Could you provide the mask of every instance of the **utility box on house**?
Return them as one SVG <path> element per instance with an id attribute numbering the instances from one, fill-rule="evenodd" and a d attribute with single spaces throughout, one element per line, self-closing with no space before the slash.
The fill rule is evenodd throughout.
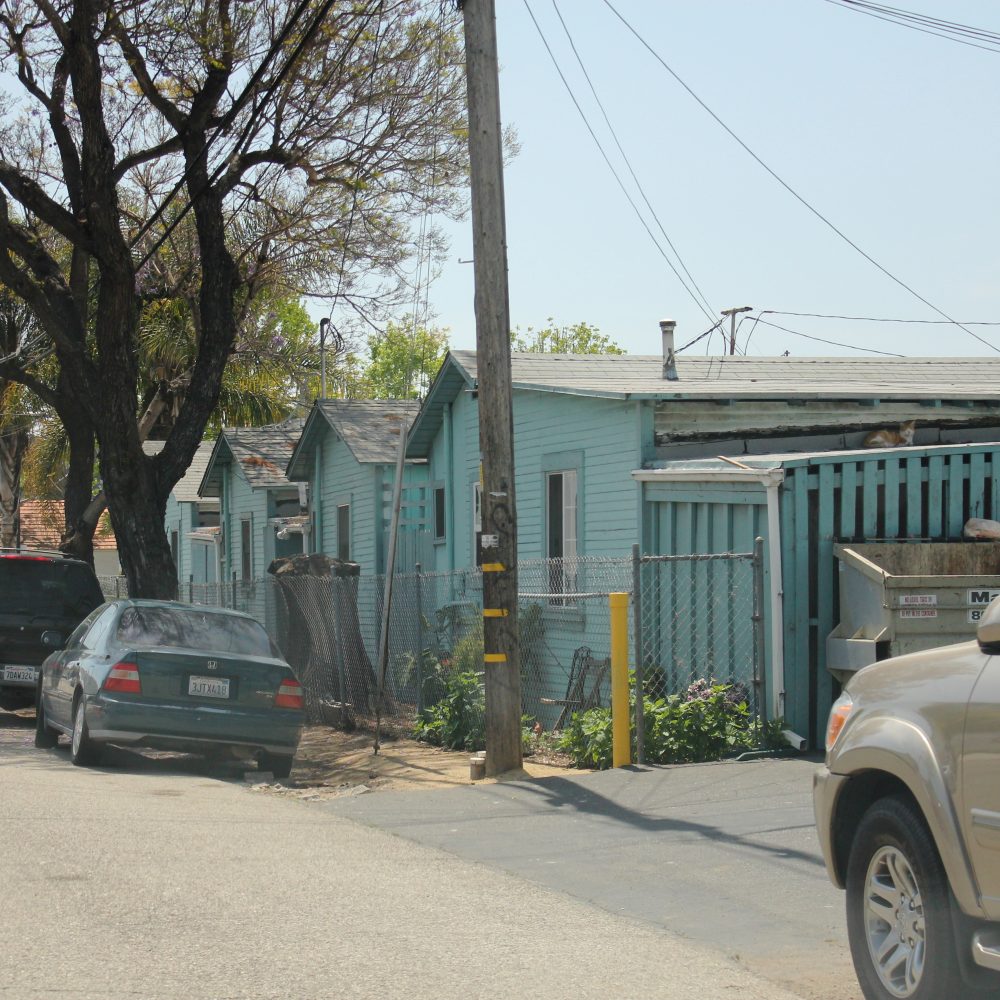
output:
<path id="1" fill-rule="evenodd" d="M 842 682 L 861 667 L 888 657 L 973 639 L 980 616 L 992 598 L 1000 594 L 1000 543 L 968 542 L 884 542 L 833 546 L 839 572 L 840 622 L 827 639 L 827 669 Z"/>

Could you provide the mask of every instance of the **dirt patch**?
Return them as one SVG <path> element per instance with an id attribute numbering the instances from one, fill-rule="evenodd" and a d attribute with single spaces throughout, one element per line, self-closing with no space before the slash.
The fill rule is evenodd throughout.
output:
<path id="1" fill-rule="evenodd" d="M 448 751 L 406 738 L 383 739 L 378 754 L 373 753 L 374 734 L 363 732 L 347 733 L 324 726 L 309 726 L 303 732 L 292 773 L 287 781 L 271 782 L 262 774 L 263 782 L 256 785 L 259 789 L 308 799 L 325 798 L 347 794 L 357 794 L 369 791 L 414 790 L 461 786 L 527 777 L 543 777 L 567 773 L 569 758 L 541 747 L 535 755 L 525 757 L 523 770 L 477 781 L 470 779 L 470 752 Z M 254 772 L 247 772 L 248 780 L 255 781 Z"/>

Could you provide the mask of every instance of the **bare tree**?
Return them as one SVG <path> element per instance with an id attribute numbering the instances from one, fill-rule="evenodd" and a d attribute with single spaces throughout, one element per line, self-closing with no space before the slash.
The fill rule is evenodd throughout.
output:
<path id="1" fill-rule="evenodd" d="M 150 596 L 174 596 L 176 575 L 162 524 L 167 496 L 190 462 L 219 396 L 222 373 L 237 343 L 243 312 L 259 288 L 280 282 L 328 294 L 362 312 L 385 303 L 413 246 L 409 222 L 428 210 L 455 211 L 465 173 L 463 92 L 456 33 L 443 4 L 408 1 L 263 0 L 255 4 L 219 0 L 0 0 L 0 38 L 5 68 L 16 74 L 22 93 L 0 108 L 0 280 L 28 305 L 50 343 L 60 368 L 55 387 L 59 405 L 73 410 L 66 431 L 79 427 L 96 436 L 101 479 L 131 593 Z M 179 298 L 190 302 L 197 343 L 191 367 L 150 399 L 141 398 L 138 340 L 148 309 Z M 162 451 L 147 457 L 141 449 L 142 434 L 179 386 L 184 389 Z M 81 525 L 84 535 L 97 518 L 88 511 Z"/>

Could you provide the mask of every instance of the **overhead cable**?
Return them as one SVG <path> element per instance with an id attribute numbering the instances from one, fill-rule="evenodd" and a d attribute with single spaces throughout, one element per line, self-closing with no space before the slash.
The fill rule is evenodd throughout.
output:
<path id="1" fill-rule="evenodd" d="M 556 58 L 527 0 L 523 3 L 561 80 L 592 138 L 625 197 L 660 254 L 685 290 L 699 308 L 709 320 L 715 319 L 712 312 L 703 304 L 672 262 L 646 221 L 615 168 L 575 95 Z"/>
<path id="2" fill-rule="evenodd" d="M 829 219 L 813 206 L 774 170 L 707 105 L 669 65 L 661 55 L 651 46 L 609 0 L 604 0 L 605 5 L 652 56 L 727 134 L 779 184 L 812 214 L 859 254 L 886 276 L 940 316 L 995 352 L 1000 353 L 1000 348 L 957 321 L 940 308 L 886 268 L 851 239 Z"/>

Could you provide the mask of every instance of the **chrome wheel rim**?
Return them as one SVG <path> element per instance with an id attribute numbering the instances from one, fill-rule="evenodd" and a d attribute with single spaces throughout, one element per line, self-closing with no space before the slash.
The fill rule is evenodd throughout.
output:
<path id="1" fill-rule="evenodd" d="M 78 755 L 82 741 L 84 722 L 84 709 L 82 700 L 77 706 L 73 721 L 72 746 L 72 752 L 74 756 Z"/>
<path id="2" fill-rule="evenodd" d="M 866 939 L 873 966 L 883 986 L 893 997 L 910 998 L 919 987 L 923 973 L 926 953 L 926 932 L 922 898 L 919 885 L 906 856 L 897 847 L 882 847 L 872 858 L 867 872 L 864 911 Z"/>

